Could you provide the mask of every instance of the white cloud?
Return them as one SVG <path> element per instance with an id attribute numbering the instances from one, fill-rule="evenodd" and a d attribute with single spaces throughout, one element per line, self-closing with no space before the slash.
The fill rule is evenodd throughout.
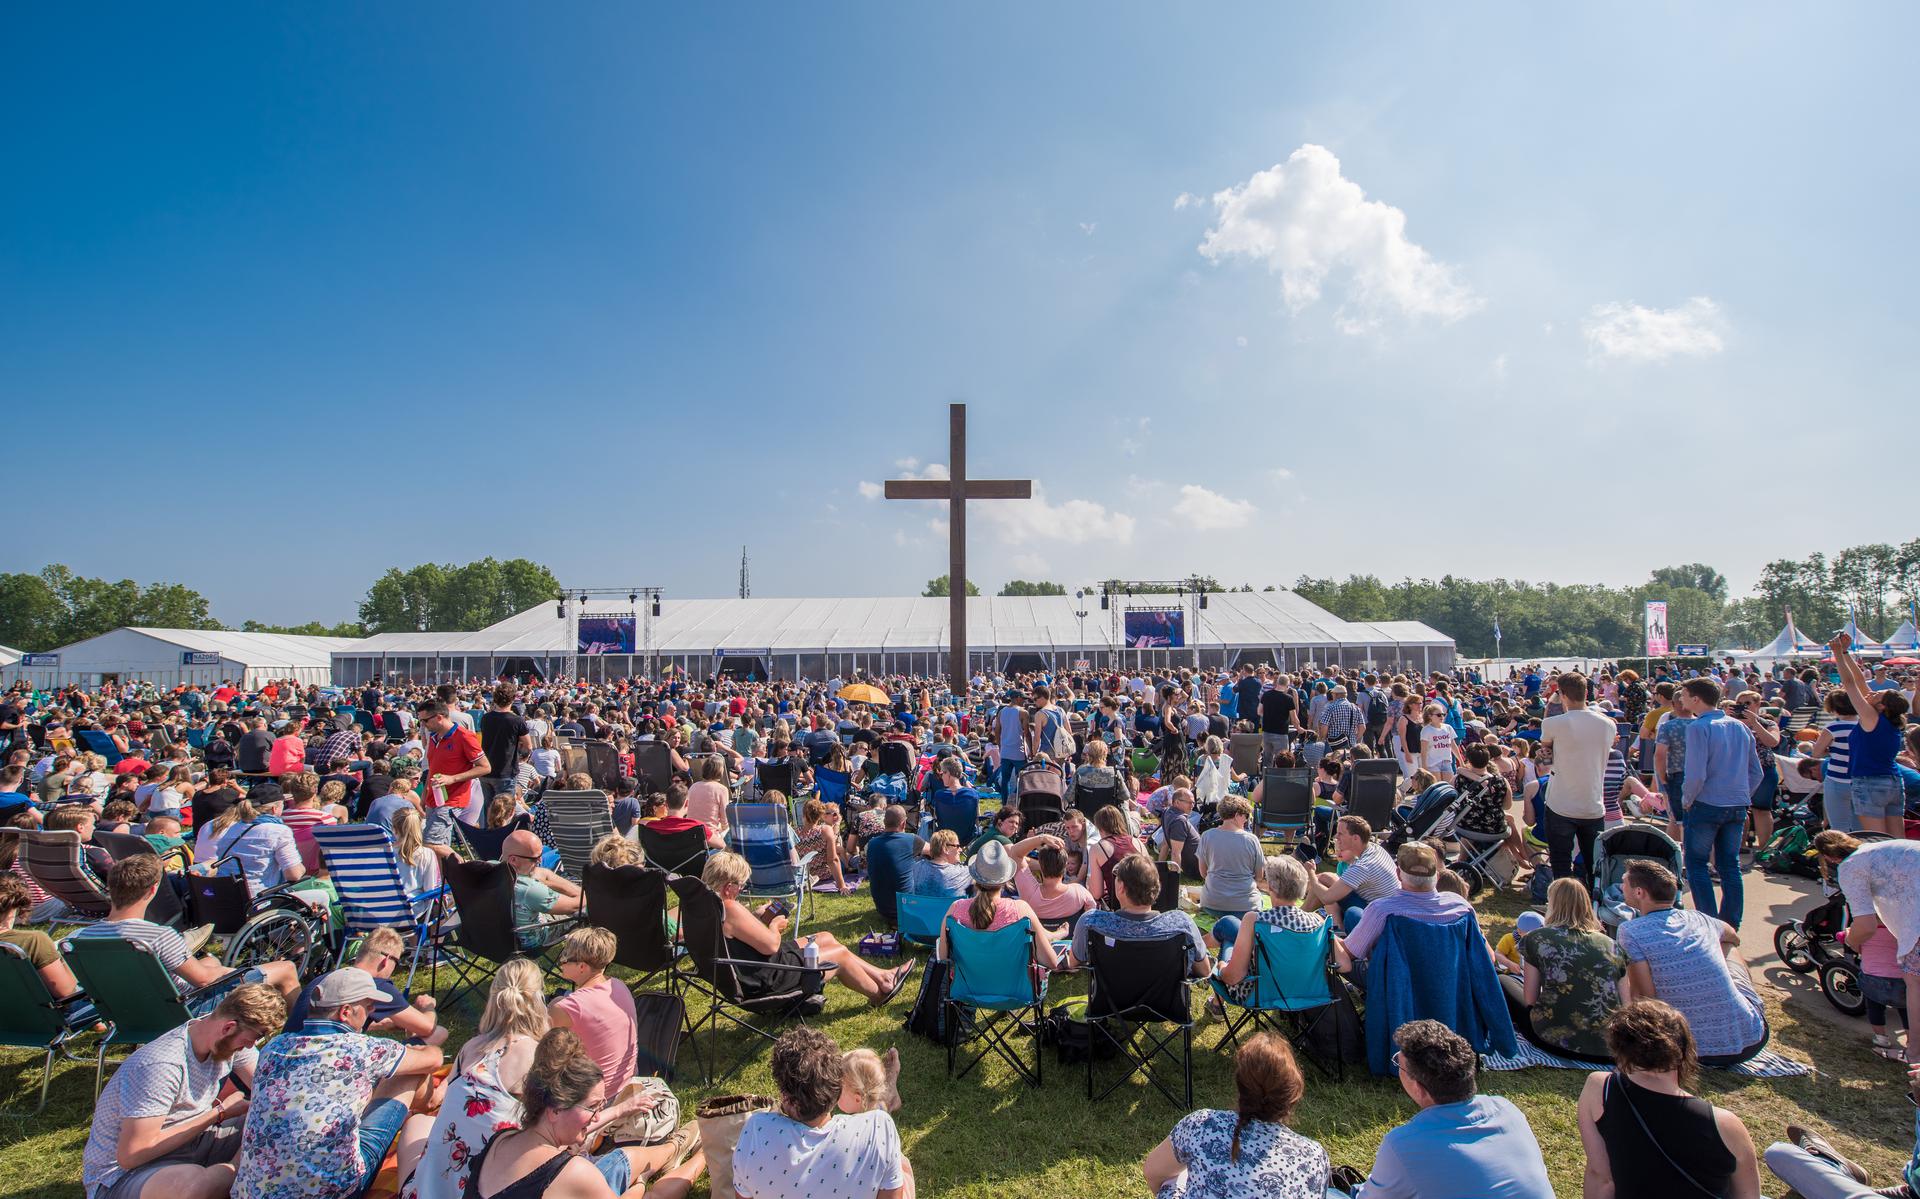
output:
<path id="1" fill-rule="evenodd" d="M 1282 467 L 1275 467 L 1267 470 L 1267 476 L 1270 481 L 1277 484 L 1284 483 L 1292 480 L 1295 474 L 1290 468 Z"/>
<path id="2" fill-rule="evenodd" d="M 858 492 L 861 497 L 868 500 L 880 499 L 885 491 L 881 484 L 869 481 L 860 481 L 857 485 Z"/>
<path id="3" fill-rule="evenodd" d="M 1182 192 L 1175 199 L 1173 204 L 1174 210 L 1181 210 L 1191 206 L 1197 205 L 1203 202 L 1202 198 L 1192 193 Z"/>
<path id="4" fill-rule="evenodd" d="M 1049 572 L 1050 567 L 1046 559 L 1040 555 L 1031 553 L 1023 553 L 1012 557 L 1009 564 L 1011 568 L 1022 576 L 1042 576 Z"/>
<path id="5" fill-rule="evenodd" d="M 1131 543 L 1136 523 L 1133 517 L 1088 500 L 1073 499 L 1057 504 L 1048 501 L 1043 485 L 1035 482 L 1030 500 L 985 500 L 972 508 L 971 514 L 993 528 L 1003 544 L 1025 545 L 1037 542 L 1054 541 L 1077 545 L 1096 542 Z"/>
<path id="6" fill-rule="evenodd" d="M 1145 447 L 1145 439 L 1150 429 L 1151 417 L 1142 417 L 1137 420 L 1135 428 L 1135 435 L 1128 435 L 1123 437 L 1120 443 L 1120 450 L 1130 457 L 1135 456 Z"/>
<path id="7" fill-rule="evenodd" d="M 1582 326 L 1592 356 L 1642 362 L 1663 362 L 1676 356 L 1707 356 L 1723 351 L 1725 322 L 1718 305 L 1705 296 L 1696 296 L 1676 308 L 1661 310 L 1618 301 L 1595 305 Z"/>
<path id="8" fill-rule="evenodd" d="M 1484 302 L 1454 277 L 1454 268 L 1438 261 L 1406 237 L 1406 215 L 1398 208 L 1366 197 L 1359 185 L 1343 176 L 1338 158 L 1324 147 L 1307 143 L 1282 162 L 1212 196 L 1216 219 L 1198 250 L 1215 263 L 1237 257 L 1265 263 L 1270 272 L 1279 274 L 1286 304 L 1296 314 L 1319 301 L 1328 278 L 1338 273 L 1345 281 L 1345 296 L 1334 318 L 1345 333 L 1362 333 L 1390 314 L 1452 322 L 1477 310 Z"/>
<path id="9" fill-rule="evenodd" d="M 1236 337 L 1235 342 L 1236 346 L 1242 348 L 1247 347 L 1249 343 L 1247 337 L 1243 335 Z"/>
<path id="10" fill-rule="evenodd" d="M 1083 234 L 1091 236 L 1097 228 L 1097 222 L 1080 222 L 1079 227 Z"/>
<path id="11" fill-rule="evenodd" d="M 910 466 L 902 464 L 903 476 L 908 479 L 933 480 L 944 480 L 950 478 L 950 473 L 945 463 L 927 463 L 923 469 L 916 471 Z"/>
<path id="12" fill-rule="evenodd" d="M 1232 499 L 1198 485 L 1188 484 L 1180 487 L 1180 498 L 1172 508 L 1173 513 L 1193 529 L 1201 531 L 1237 528 L 1247 524 L 1257 509 L 1251 502 Z"/>
<path id="13" fill-rule="evenodd" d="M 896 459 L 894 465 L 898 469 L 911 471 L 919 466 L 919 460 L 915 457 L 908 456 L 904 458 Z"/>

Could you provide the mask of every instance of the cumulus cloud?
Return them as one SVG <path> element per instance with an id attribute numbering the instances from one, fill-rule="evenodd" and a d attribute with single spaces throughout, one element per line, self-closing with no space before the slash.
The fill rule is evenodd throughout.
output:
<path id="1" fill-rule="evenodd" d="M 1172 508 L 1173 513 L 1193 529 L 1203 531 L 1237 528 L 1247 524 L 1257 509 L 1250 501 L 1232 499 L 1193 483 L 1180 487 L 1180 497 Z"/>
<path id="2" fill-rule="evenodd" d="M 883 486 L 879 483 L 868 481 L 860 481 L 857 485 L 858 494 L 864 499 L 873 500 L 881 498 L 884 492 Z"/>
<path id="3" fill-rule="evenodd" d="M 1664 362 L 1676 356 L 1708 356 L 1723 351 L 1725 322 L 1718 305 L 1708 298 L 1700 295 L 1675 308 L 1660 310 L 1618 301 L 1595 305 L 1581 327 L 1593 357 L 1642 362 Z"/>
<path id="4" fill-rule="evenodd" d="M 1388 315 L 1453 322 L 1479 309 L 1484 302 L 1455 278 L 1453 269 L 1407 238 L 1405 212 L 1381 201 L 1368 199 L 1359 185 L 1343 176 L 1338 158 L 1323 146 L 1305 144 L 1282 162 L 1212 196 L 1216 219 L 1198 250 L 1215 263 L 1236 257 L 1263 263 L 1280 278 L 1285 302 L 1295 314 L 1318 302 L 1330 277 L 1344 284 L 1344 296 L 1335 322 L 1344 332 L 1357 333 L 1374 327 Z"/>
<path id="5" fill-rule="evenodd" d="M 1186 192 L 1182 192 L 1175 198 L 1173 206 L 1175 210 L 1180 210 L 1203 203 L 1202 197 Z"/>
<path id="6" fill-rule="evenodd" d="M 919 460 L 915 457 L 908 456 L 904 458 L 896 459 L 894 464 L 897 469 L 906 470 L 913 470 L 919 466 Z"/>
<path id="7" fill-rule="evenodd" d="M 1295 473 L 1289 468 L 1281 466 L 1271 468 L 1266 472 L 1269 480 L 1276 484 L 1284 483 L 1293 479 Z"/>
<path id="8" fill-rule="evenodd" d="M 995 500 L 982 502 L 971 507 L 971 514 L 993 529 L 1003 544 L 1022 545 L 1051 541 L 1077 545 L 1098 542 L 1131 543 L 1136 523 L 1133 517 L 1089 500 L 1072 499 L 1056 504 L 1049 500 L 1042 485 L 1035 481 L 1030 500 Z"/>

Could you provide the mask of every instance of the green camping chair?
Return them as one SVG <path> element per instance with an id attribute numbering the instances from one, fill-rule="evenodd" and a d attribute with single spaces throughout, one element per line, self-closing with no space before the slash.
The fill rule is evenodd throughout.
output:
<path id="1" fill-rule="evenodd" d="M 108 1048 L 122 1045 L 136 1047 L 155 1039 L 189 1020 L 191 996 L 182 996 L 169 972 L 149 947 L 117 936 L 76 935 L 60 942 L 60 951 L 107 1026 L 96 1055 L 95 1094 L 96 1102 L 104 1081 L 104 1063 Z"/>
<path id="2" fill-rule="evenodd" d="M 63 1002 L 54 998 L 36 969 L 19 946 L 0 941 L 0 1046 L 41 1051 L 45 1056 L 39 1099 L 31 1114 L 38 1116 L 46 1107 L 56 1051 L 71 1056 L 67 1049 L 70 1040 L 93 1027 L 94 1017 L 91 1005 L 76 999 Z"/>

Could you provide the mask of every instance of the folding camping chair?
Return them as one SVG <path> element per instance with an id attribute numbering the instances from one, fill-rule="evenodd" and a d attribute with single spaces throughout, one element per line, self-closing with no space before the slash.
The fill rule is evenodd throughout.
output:
<path id="1" fill-rule="evenodd" d="M 548 791 L 541 799 L 547 813 L 549 836 L 561 859 L 563 873 L 570 879 L 579 880 L 598 840 L 615 832 L 608 796 L 600 790 L 590 791 Z"/>
<path id="2" fill-rule="evenodd" d="M 814 787 L 814 797 L 837 806 L 844 806 L 852 790 L 852 775 L 848 772 L 836 771 L 826 767 L 817 767 L 813 769 Z"/>
<path id="3" fill-rule="evenodd" d="M 43 1078 L 37 1105 L 30 1114 L 38 1116 L 46 1107 L 56 1052 L 76 1061 L 68 1047 L 73 1038 L 91 1029 L 95 1019 L 93 1007 L 78 996 L 64 1001 L 55 998 L 20 946 L 0 941 L 0 1047 L 27 1049 L 44 1052 Z"/>
<path id="4" fill-rule="evenodd" d="M 1216 980 L 1212 989 L 1227 1013 L 1224 1031 L 1215 1049 L 1223 1049 L 1230 1044 L 1237 1048 L 1242 1031 L 1258 1031 L 1265 1027 L 1280 1031 L 1279 1022 L 1283 1019 L 1291 1028 L 1289 1039 L 1296 1050 L 1325 1073 L 1335 1074 L 1344 1082 L 1344 1062 L 1336 1056 L 1333 1072 L 1308 1052 L 1306 1042 L 1319 1022 L 1331 1012 L 1340 982 L 1333 966 L 1332 923 L 1327 921 L 1312 933 L 1297 932 L 1259 921 L 1254 925 L 1255 983 L 1252 993 L 1244 1003 L 1229 999 L 1227 988 Z"/>
<path id="5" fill-rule="evenodd" d="M 1183 934 L 1143 940 L 1111 938 L 1095 934 L 1087 937 L 1090 973 L 1086 1017 L 1089 1030 L 1086 1083 L 1089 1102 L 1105 1098 L 1140 1073 L 1149 1083 L 1182 1112 L 1192 1109 L 1192 1009 L 1187 940 Z M 1097 1095 L 1093 1087 L 1098 1040 L 1111 1044 L 1128 1065 L 1128 1070 Z M 1153 1071 L 1156 1060 L 1177 1050 L 1181 1067 L 1182 1091 L 1178 1096 Z M 1111 1021 L 1123 1025 L 1121 1035 L 1108 1027 Z M 1162 1034 L 1155 1025 L 1170 1026 Z"/>
<path id="6" fill-rule="evenodd" d="M 677 955 L 668 927 L 667 898 L 668 876 L 665 870 L 640 865 L 608 866 L 589 863 L 582 882 L 586 923 L 612 932 L 616 939 L 614 963 L 638 972 L 640 986 L 662 971 L 669 972 L 666 981 L 671 991 L 673 980 L 671 969 Z"/>
<path id="7" fill-rule="evenodd" d="M 1075 786 L 1073 793 L 1073 808 L 1085 815 L 1090 822 L 1100 808 L 1121 805 L 1124 793 L 1120 785 L 1105 787 Z"/>
<path id="8" fill-rule="evenodd" d="M 950 987 L 946 1003 L 948 1027 L 965 1028 L 962 1007 L 976 1014 L 969 1032 L 948 1042 L 948 1076 L 962 1079 L 989 1054 L 997 1055 L 1037 1089 L 1043 1083 L 1039 1033 L 1047 987 L 1046 976 L 1032 969 L 1033 934 L 1027 917 L 993 932 L 974 930 L 949 917 L 944 924 L 952 967 Z M 1010 1039 L 1023 1032 L 1032 1037 L 1033 1056 L 1029 1064 Z M 955 1063 L 962 1050 L 977 1043 L 982 1046 L 956 1074 Z"/>
<path id="9" fill-rule="evenodd" d="M 1230 734 L 1228 748 L 1233 772 L 1251 777 L 1259 774 L 1263 765 L 1264 739 L 1262 734 L 1255 732 L 1236 732 Z"/>
<path id="10" fill-rule="evenodd" d="M 791 899 L 793 930 L 800 928 L 803 902 L 810 913 L 814 905 L 812 889 L 808 882 L 808 872 L 815 853 L 799 855 L 788 809 L 779 803 L 731 803 L 726 811 L 728 849 L 746 859 L 753 872 L 742 897 Z"/>
<path id="11" fill-rule="evenodd" d="M 622 773 L 616 749 L 610 742 L 589 740 L 584 743 L 587 772 L 592 778 L 596 788 L 609 793 L 616 790 Z"/>
<path id="12" fill-rule="evenodd" d="M 941 928 L 948 910 L 954 901 L 951 896 L 919 895 L 903 892 L 895 896 L 898 932 L 909 942 L 927 947 L 937 946 Z"/>
<path id="13" fill-rule="evenodd" d="M 704 825 L 678 833 L 662 834 L 644 822 L 636 825 L 637 836 L 647 862 L 672 874 L 700 874 L 708 852 L 707 833 Z"/>
<path id="14" fill-rule="evenodd" d="M 631 748 L 634 761 L 633 773 L 640 786 L 641 794 L 665 793 L 673 780 L 673 752 L 671 747 L 660 741 L 645 741 L 633 744 Z"/>
<path id="15" fill-rule="evenodd" d="M 1357 763 L 1353 781 L 1353 793 L 1347 797 L 1345 814 L 1363 818 L 1376 833 L 1384 832 L 1393 826 L 1395 802 L 1397 795 L 1398 768 L 1396 763 L 1388 762 L 1394 769 L 1394 774 L 1390 776 L 1377 773 L 1360 774 Z"/>
<path id="16" fill-rule="evenodd" d="M 446 893 L 445 885 L 415 894 L 408 889 L 394 845 L 382 827 L 372 824 L 318 825 L 311 829 L 344 915 L 348 937 L 343 937 L 335 958 L 335 968 L 345 963 L 349 940 L 385 926 L 408 931 L 414 941 L 402 990 L 409 990 L 422 955 L 432 948 Z"/>
<path id="17" fill-rule="evenodd" d="M 956 833 L 964 847 L 980 830 L 980 811 L 977 799 L 962 797 L 955 793 L 939 790 L 930 793 L 932 810 L 936 829 L 945 829 Z"/>
<path id="18" fill-rule="evenodd" d="M 499 828 L 482 828 L 470 825 L 463 820 L 454 820 L 453 825 L 454 837 L 466 850 L 469 857 L 475 860 L 490 861 L 502 860 L 505 840 L 514 832 L 531 828 L 531 817 L 523 812 L 506 825 Z"/>
<path id="19" fill-rule="evenodd" d="M 754 776 L 756 794 L 763 799 L 768 792 L 777 791 L 790 800 L 794 794 L 794 774 L 792 764 L 784 761 L 776 762 L 763 761 L 756 764 Z"/>
<path id="20" fill-rule="evenodd" d="M 104 1081 L 104 1061 L 110 1047 L 143 1045 L 186 1023 L 192 1014 L 191 1006 L 205 989 L 182 996 L 170 973 L 149 946 L 117 936 L 75 936 L 63 940 L 58 948 L 107 1028 L 96 1049 L 95 1095 L 96 1102 Z"/>
<path id="21" fill-rule="evenodd" d="M 1263 773 L 1260 810 L 1255 815 L 1258 835 L 1279 834 L 1284 838 L 1311 828 L 1313 806 L 1312 771 L 1306 768 L 1272 768 Z"/>
<path id="22" fill-rule="evenodd" d="M 117 748 L 111 736 L 102 730 L 82 729 L 74 733 L 89 752 L 98 753 L 105 759 L 107 768 L 111 769 L 127 756 Z"/>
<path id="23" fill-rule="evenodd" d="M 722 929 L 724 909 L 720 897 L 695 876 L 680 876 L 668 882 L 679 900 L 681 937 L 687 953 L 676 963 L 679 979 L 689 992 L 698 991 L 710 1001 L 706 1013 L 695 1022 L 689 1012 L 688 1037 L 708 1085 L 729 1077 L 744 1062 L 745 1052 L 724 1071 L 718 1071 L 720 1021 L 724 1019 L 771 1044 L 777 1035 L 754 1021 L 754 1017 L 803 1020 L 825 1009 L 823 990 L 827 973 L 838 966 L 830 962 L 814 967 L 729 958 Z M 744 985 L 740 972 L 742 968 L 757 972 L 749 977 L 770 981 L 763 988 Z M 699 1048 L 699 1032 L 708 1030 L 708 1054 L 702 1055 Z"/>
<path id="24" fill-rule="evenodd" d="M 550 979 L 557 969 L 552 953 L 561 938 L 577 923 L 578 916 L 518 925 L 513 921 L 515 874 L 511 866 L 503 862 L 467 862 L 446 858 L 442 863 L 443 876 L 457 920 L 451 936 L 441 946 L 457 978 L 440 1007 L 451 1008 L 459 999 L 479 991 L 501 964 L 523 958 L 535 961 Z"/>
<path id="25" fill-rule="evenodd" d="M 61 900 L 69 910 L 60 917 L 60 923 L 82 924 L 104 919 L 111 908 L 111 901 L 103 885 L 84 864 L 78 831 L 73 830 L 19 830 L 19 857 L 29 877 L 48 894 Z"/>

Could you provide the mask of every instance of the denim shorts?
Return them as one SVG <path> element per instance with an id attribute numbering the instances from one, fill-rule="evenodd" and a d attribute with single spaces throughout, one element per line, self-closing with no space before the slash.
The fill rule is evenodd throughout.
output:
<path id="1" fill-rule="evenodd" d="M 1853 803 L 1853 780 L 1827 778 L 1822 781 L 1822 792 L 1826 824 L 1830 829 L 1850 833 L 1858 831 L 1860 827 Z"/>
<path id="2" fill-rule="evenodd" d="M 1852 811 L 1856 822 L 1862 819 L 1899 820 L 1904 817 L 1904 787 L 1896 775 L 1857 777 L 1851 780 Z"/>
<path id="3" fill-rule="evenodd" d="M 1864 999 L 1890 1007 L 1904 1010 L 1906 1006 L 1906 986 L 1904 977 L 1883 977 L 1863 973 L 1858 975 L 1861 994 Z"/>

